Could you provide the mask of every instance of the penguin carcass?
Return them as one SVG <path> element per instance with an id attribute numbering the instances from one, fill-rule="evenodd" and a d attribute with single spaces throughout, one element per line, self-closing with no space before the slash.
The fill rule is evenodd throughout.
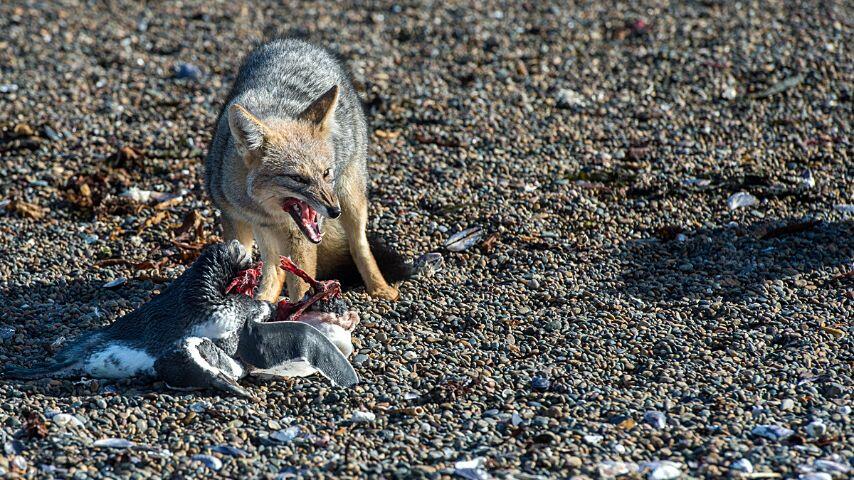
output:
<path id="1" fill-rule="evenodd" d="M 253 299 L 251 293 L 257 281 L 250 276 L 259 270 L 252 265 L 250 256 L 238 241 L 227 244 L 215 244 L 206 248 L 195 263 L 152 300 L 106 327 L 83 335 L 64 348 L 50 361 L 31 367 L 7 367 L 4 372 L 7 377 L 24 379 L 89 375 L 98 378 L 155 377 L 178 389 L 215 388 L 246 396 L 250 394 L 237 381 L 247 375 L 272 376 L 302 376 L 318 371 L 335 385 L 349 387 L 358 383 L 357 375 L 345 356 L 352 352 L 350 333 L 358 322 L 358 314 L 348 311 L 340 296 L 340 288 L 335 281 L 317 282 L 305 275 L 312 289 L 301 302 L 280 302 L 278 306 Z M 283 258 L 283 265 L 300 272 L 289 260 Z"/>

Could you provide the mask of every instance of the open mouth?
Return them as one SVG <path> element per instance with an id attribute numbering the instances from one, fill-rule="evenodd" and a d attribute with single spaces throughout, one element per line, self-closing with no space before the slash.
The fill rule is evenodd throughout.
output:
<path id="1" fill-rule="evenodd" d="M 321 228 L 324 218 L 313 209 L 304 201 L 292 197 L 286 199 L 282 205 L 283 210 L 289 213 L 300 229 L 309 240 L 316 244 L 321 242 L 323 235 Z"/>

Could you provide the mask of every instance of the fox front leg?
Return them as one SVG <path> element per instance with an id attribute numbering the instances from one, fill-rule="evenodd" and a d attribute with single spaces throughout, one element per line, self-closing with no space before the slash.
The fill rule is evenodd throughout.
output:
<path id="1" fill-rule="evenodd" d="M 289 255 L 292 261 L 310 277 L 316 277 L 317 265 L 317 246 L 309 242 L 298 232 L 291 237 Z M 308 284 L 292 273 L 286 273 L 286 281 L 289 300 L 295 302 L 301 300 L 309 288 Z"/>
<path id="2" fill-rule="evenodd" d="M 283 234 L 281 231 L 262 227 L 258 227 L 254 229 L 254 235 L 259 247 L 261 258 L 263 262 L 261 283 L 258 289 L 256 298 L 260 300 L 267 301 L 273 303 L 277 302 L 281 294 L 285 279 L 285 272 L 278 267 L 280 255 L 286 253 L 283 252 L 280 239 Z"/>

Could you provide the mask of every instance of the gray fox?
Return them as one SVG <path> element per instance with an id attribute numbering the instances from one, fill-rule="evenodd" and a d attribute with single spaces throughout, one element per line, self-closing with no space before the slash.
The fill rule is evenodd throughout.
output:
<path id="1" fill-rule="evenodd" d="M 214 135 L 205 163 L 205 184 L 214 204 L 221 210 L 224 241 L 237 240 L 251 251 L 253 237 L 257 242 L 264 265 L 258 299 L 276 302 L 286 281 L 289 299 L 299 300 L 308 288 L 301 280 L 277 268 L 279 255 L 288 255 L 310 275 L 325 278 L 345 264 L 355 264 L 369 294 L 375 297 L 396 300 L 399 294 L 396 288 L 388 284 L 377 264 L 366 235 L 368 202 L 366 157 L 368 140 L 367 125 L 360 101 L 343 66 L 328 51 L 299 40 L 287 39 L 261 44 L 247 56 L 218 118 Z"/>

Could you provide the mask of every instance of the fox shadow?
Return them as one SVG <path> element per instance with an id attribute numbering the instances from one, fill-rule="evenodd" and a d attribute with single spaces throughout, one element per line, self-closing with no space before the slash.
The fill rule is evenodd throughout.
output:
<path id="1" fill-rule="evenodd" d="M 612 259 L 623 268 L 618 276 L 615 291 L 648 301 L 670 301 L 721 298 L 732 301 L 746 301 L 762 296 L 764 282 L 780 279 L 795 279 L 823 270 L 841 269 L 847 272 L 854 257 L 854 221 L 805 223 L 799 220 L 789 219 L 780 221 L 758 222 L 746 226 L 707 228 L 683 232 L 684 237 L 673 231 L 659 232 L 659 237 L 626 242 L 618 248 Z M 821 280 L 809 279 L 813 283 L 827 284 L 849 280 L 832 279 L 833 275 L 826 275 Z"/>

